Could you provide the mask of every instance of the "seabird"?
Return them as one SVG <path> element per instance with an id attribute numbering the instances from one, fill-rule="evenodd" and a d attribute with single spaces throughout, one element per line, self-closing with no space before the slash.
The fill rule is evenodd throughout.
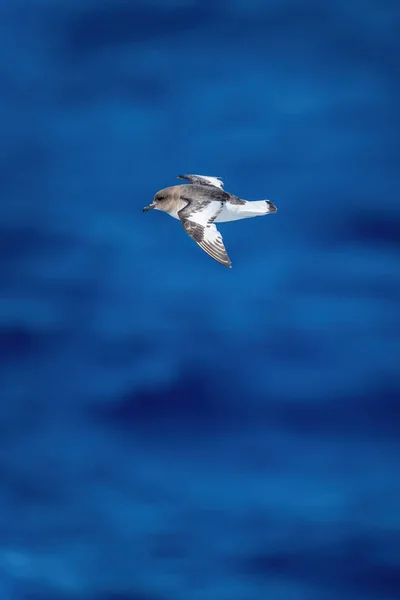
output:
<path id="1" fill-rule="evenodd" d="M 222 237 L 215 224 L 217 222 L 226 222 L 270 214 L 277 212 L 276 206 L 270 200 L 247 201 L 223 190 L 222 178 L 192 174 L 178 175 L 178 178 L 190 182 L 183 184 L 167 187 L 157 192 L 152 203 L 143 208 L 143 213 L 153 209 L 165 212 L 174 218 L 180 220 L 184 229 L 206 253 L 218 262 L 230 269 L 232 265 L 224 245 Z"/>

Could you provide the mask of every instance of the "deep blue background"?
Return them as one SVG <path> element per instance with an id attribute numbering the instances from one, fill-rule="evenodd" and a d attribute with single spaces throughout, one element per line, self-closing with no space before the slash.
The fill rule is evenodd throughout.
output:
<path id="1" fill-rule="evenodd" d="M 5 600 L 344 600 L 397 599 L 400 593 L 400 311 L 399 94 L 400 6 L 398 0 L 246 0 L 240 1 L 170 0 L 1 0 L 0 5 L 0 252 L 0 597 Z M 172 219 L 160 213 L 141 213 L 158 189 L 176 183 L 181 172 L 222 176 L 227 190 L 247 199 L 269 198 L 279 207 L 275 216 L 219 225 L 234 266 L 228 271 L 205 255 Z"/>

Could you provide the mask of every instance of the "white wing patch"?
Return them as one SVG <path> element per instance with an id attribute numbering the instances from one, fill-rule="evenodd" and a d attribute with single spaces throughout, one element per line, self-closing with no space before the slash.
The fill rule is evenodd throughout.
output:
<path id="1" fill-rule="evenodd" d="M 193 184 L 206 185 L 212 186 L 221 189 L 223 189 L 224 184 L 221 178 L 216 177 L 212 176 L 206 176 L 194 174 L 189 174 L 185 175 L 179 175 L 178 178 L 181 179 L 185 179 Z"/>
<path id="2" fill-rule="evenodd" d="M 212 223 L 220 213 L 223 207 L 223 202 L 219 200 L 207 200 L 196 205 L 196 203 L 190 203 L 180 214 L 185 218 L 205 227 Z"/>
<path id="3" fill-rule="evenodd" d="M 208 255 L 221 264 L 227 267 L 231 268 L 231 262 L 225 248 L 222 237 L 220 233 L 215 226 L 214 221 L 221 211 L 223 205 L 223 201 L 212 201 L 204 204 L 196 210 L 196 206 L 193 207 L 189 206 L 180 211 L 180 217 L 185 230 Z"/>

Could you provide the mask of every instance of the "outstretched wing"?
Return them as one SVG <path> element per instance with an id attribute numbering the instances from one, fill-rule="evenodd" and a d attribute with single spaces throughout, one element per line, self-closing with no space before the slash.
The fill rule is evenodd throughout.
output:
<path id="1" fill-rule="evenodd" d="M 214 221 L 221 211 L 223 206 L 223 201 L 214 200 L 195 205 L 189 204 L 178 212 L 179 217 L 185 230 L 206 253 L 219 263 L 227 267 L 231 268 L 231 262 L 225 248 L 222 237 L 220 233 L 215 226 Z"/>
<path id="2" fill-rule="evenodd" d="M 211 176 L 205 176 L 193 174 L 186 174 L 184 175 L 179 175 L 178 178 L 187 180 L 190 183 L 194 184 L 211 186 L 223 189 L 224 183 L 220 178 Z"/>

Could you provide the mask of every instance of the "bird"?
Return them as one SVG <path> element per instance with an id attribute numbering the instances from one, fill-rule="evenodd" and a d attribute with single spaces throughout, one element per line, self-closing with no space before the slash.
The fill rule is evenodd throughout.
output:
<path id="1" fill-rule="evenodd" d="M 214 223 L 227 222 L 271 214 L 277 212 L 277 207 L 269 200 L 250 201 L 241 199 L 237 196 L 224 190 L 224 183 L 220 177 L 198 175 L 194 174 L 184 174 L 176 178 L 189 182 L 164 188 L 156 193 L 152 202 L 143 208 L 143 212 L 157 210 L 167 213 L 172 217 L 180 220 L 184 230 L 210 257 L 225 267 L 232 268 L 232 263 L 225 248 L 222 236 Z"/>

